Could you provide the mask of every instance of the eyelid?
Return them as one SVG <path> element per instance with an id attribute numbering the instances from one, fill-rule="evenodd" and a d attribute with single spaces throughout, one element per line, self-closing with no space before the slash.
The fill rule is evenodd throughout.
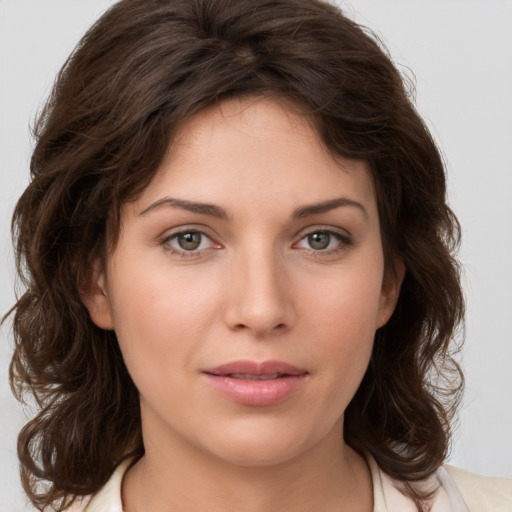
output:
<path id="1" fill-rule="evenodd" d="M 309 235 L 318 232 L 324 232 L 331 233 L 335 235 L 344 239 L 352 239 L 352 234 L 346 229 L 330 225 L 324 225 L 320 224 L 318 225 L 309 226 L 300 230 L 295 237 L 296 240 L 300 240 Z"/>
<path id="2" fill-rule="evenodd" d="M 326 255 L 333 255 L 345 250 L 354 243 L 352 235 L 347 230 L 333 226 L 318 225 L 314 226 L 310 226 L 304 229 L 297 235 L 296 240 L 292 245 L 293 248 L 300 249 L 319 256 Z M 335 237 L 340 242 L 336 247 L 329 249 L 318 249 L 297 247 L 298 244 L 309 236 L 319 232 L 327 233 Z"/>
<path id="3" fill-rule="evenodd" d="M 219 249 L 223 247 L 215 238 L 212 234 L 208 233 L 209 229 L 203 225 L 192 224 L 188 225 L 182 225 L 166 231 L 160 236 L 158 238 L 158 244 L 164 247 L 164 249 L 170 253 L 186 258 L 187 257 L 197 257 L 201 255 L 205 252 L 214 249 Z M 170 241 L 182 234 L 191 232 L 198 233 L 202 236 L 207 238 L 211 243 L 209 247 L 201 249 L 188 251 L 184 249 L 180 249 L 175 247 L 170 244 Z"/>
<path id="4" fill-rule="evenodd" d="M 217 238 L 216 234 L 207 225 L 192 223 L 190 224 L 183 224 L 164 230 L 161 235 L 158 236 L 158 239 L 161 240 L 173 237 L 181 233 L 192 232 L 197 232 L 203 234 L 209 238 L 213 239 Z"/>

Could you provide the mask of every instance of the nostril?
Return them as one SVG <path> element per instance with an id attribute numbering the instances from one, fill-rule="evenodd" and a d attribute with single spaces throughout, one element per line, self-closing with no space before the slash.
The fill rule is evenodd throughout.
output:
<path id="1" fill-rule="evenodd" d="M 243 330 L 247 329 L 252 330 L 249 326 L 242 323 L 238 323 L 240 324 L 236 324 L 234 327 L 235 330 Z M 285 323 L 278 323 L 274 328 L 274 330 L 278 330 L 281 331 L 286 330 L 287 327 Z"/>

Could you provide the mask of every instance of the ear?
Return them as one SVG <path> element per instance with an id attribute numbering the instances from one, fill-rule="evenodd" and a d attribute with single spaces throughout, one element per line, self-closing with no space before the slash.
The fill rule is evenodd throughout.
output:
<path id="1" fill-rule="evenodd" d="M 379 308 L 377 319 L 376 330 L 386 324 L 393 313 L 400 294 L 400 290 L 405 274 L 406 269 L 402 260 L 397 259 L 394 264 L 394 269 L 387 270 L 385 273 L 382 284 Z"/>
<path id="2" fill-rule="evenodd" d="M 114 330 L 114 324 L 112 310 L 110 300 L 107 293 L 106 284 L 106 280 L 102 262 L 97 258 L 87 272 L 80 290 L 80 294 L 83 302 L 87 309 L 93 322 L 99 327 L 106 330 Z"/>

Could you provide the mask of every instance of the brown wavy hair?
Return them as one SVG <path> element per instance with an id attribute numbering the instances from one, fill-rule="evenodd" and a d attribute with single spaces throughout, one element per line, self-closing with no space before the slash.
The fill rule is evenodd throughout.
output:
<path id="1" fill-rule="evenodd" d="M 377 196 L 387 270 L 392 272 L 397 257 L 405 263 L 406 273 L 395 312 L 388 323 L 377 331 L 371 362 L 358 391 L 346 411 L 345 439 L 357 452 L 371 454 L 385 472 L 408 483 L 430 476 L 442 463 L 449 447 L 450 423 L 460 399 L 463 377 L 453 358 L 453 336 L 463 317 L 464 306 L 455 251 L 459 242 L 459 225 L 446 202 L 445 168 L 437 146 L 414 107 L 406 84 L 377 39 L 329 4 L 320 0 L 123 0 L 112 6 L 84 36 L 59 73 L 50 97 L 35 125 L 36 144 L 31 161 L 31 182 L 17 203 L 13 219 L 18 271 L 26 288 L 12 309 L 15 349 L 10 368 L 11 384 L 19 400 L 32 393 L 40 409 L 19 433 L 18 450 L 24 489 L 39 511 L 50 505 L 60 510 L 79 496 L 97 492 L 123 458 L 143 456 L 138 392 L 124 365 L 115 334 L 94 326 L 79 293 L 92 261 L 106 254 L 115 245 L 120 225 L 120 206 L 133 199 L 149 184 L 179 124 L 205 107 L 235 96 L 276 96 L 291 100 L 307 112 L 323 143 L 336 155 L 368 161 L 372 170 Z M 410 485 L 406 491 L 422 508 L 420 495 Z"/>

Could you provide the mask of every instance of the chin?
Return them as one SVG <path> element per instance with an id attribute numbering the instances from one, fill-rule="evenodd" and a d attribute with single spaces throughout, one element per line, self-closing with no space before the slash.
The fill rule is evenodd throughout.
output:
<path id="1" fill-rule="evenodd" d="M 243 467 L 265 467 L 274 466 L 285 463 L 294 459 L 299 456 L 301 452 L 300 448 L 289 444 L 285 445 L 283 443 L 279 444 L 274 442 L 270 443 L 262 443 L 254 442 L 252 443 L 245 442 L 241 443 L 231 443 L 230 446 L 216 447 L 214 455 L 219 458 L 232 465 Z"/>
<path id="2" fill-rule="evenodd" d="M 258 467 L 271 466 L 285 463 L 298 457 L 319 443 L 321 437 L 311 432 L 305 431 L 299 428 L 293 428 L 293 422 L 287 421 L 286 424 L 277 425 L 273 422 L 253 422 L 243 425 L 239 424 L 231 428 L 223 429 L 215 439 L 210 437 L 206 444 L 211 448 L 204 446 L 212 455 L 234 465 L 245 467 Z"/>

